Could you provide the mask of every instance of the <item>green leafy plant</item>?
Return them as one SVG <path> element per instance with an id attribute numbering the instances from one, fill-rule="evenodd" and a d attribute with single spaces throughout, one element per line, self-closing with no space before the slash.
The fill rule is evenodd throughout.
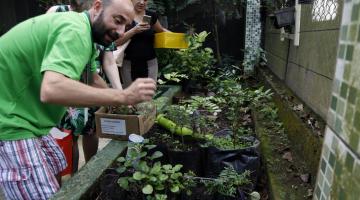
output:
<path id="1" fill-rule="evenodd" d="M 153 149 L 156 145 L 149 145 L 147 139 L 142 143 L 132 143 L 128 145 L 128 149 L 127 156 L 118 158 L 117 161 L 122 165 L 116 169 L 119 173 L 125 175 L 118 178 L 118 183 L 121 188 L 132 193 L 137 194 L 140 190 L 147 200 L 160 200 L 167 199 L 169 194 L 174 193 L 178 193 L 181 191 L 186 190 L 190 193 L 190 188 L 194 185 L 194 181 L 185 177 L 194 176 L 191 172 L 184 174 L 180 172 L 182 165 L 162 165 L 160 161 L 154 162 L 154 160 L 163 156 L 162 152 L 156 151 L 151 155 L 147 155 L 148 150 Z"/>
<path id="2" fill-rule="evenodd" d="M 195 96 L 191 96 L 190 99 L 186 100 L 183 101 L 182 104 L 186 105 L 186 109 L 191 115 L 194 111 L 198 110 L 202 110 L 207 112 L 212 115 L 216 116 L 217 114 L 221 112 L 221 111 L 220 107 L 215 103 L 220 102 L 224 102 L 224 99 L 220 97 L 208 96 L 210 97 Z"/>
<path id="3" fill-rule="evenodd" d="M 249 181 L 250 171 L 244 171 L 246 172 L 239 174 L 241 173 L 236 172 L 233 167 L 225 167 L 225 169 L 221 171 L 221 172 L 217 178 L 199 178 L 201 183 L 205 185 L 207 192 L 207 193 L 212 194 L 218 193 L 225 196 L 235 197 L 237 190 L 246 185 L 251 184 L 250 179 Z"/>
<path id="4" fill-rule="evenodd" d="M 115 114 L 132 115 L 147 115 L 151 113 L 155 109 L 155 105 L 154 103 L 150 101 L 151 102 L 146 102 L 140 103 L 134 106 L 121 105 L 119 106 L 113 106 L 109 107 L 108 113 Z"/>
<path id="5" fill-rule="evenodd" d="M 177 126 L 182 127 L 186 127 L 191 128 L 191 118 L 190 114 L 191 114 L 186 108 L 185 106 L 177 105 L 170 105 L 172 106 L 168 106 L 165 111 L 165 116 L 176 124 Z"/>
<path id="6" fill-rule="evenodd" d="M 173 82 L 179 83 L 181 80 L 188 79 L 188 76 L 184 74 L 180 74 L 177 72 L 170 72 L 172 73 L 168 73 L 163 75 L 165 80 L 159 79 L 158 78 L 158 83 L 162 85 L 172 81 Z"/>
<path id="7" fill-rule="evenodd" d="M 222 137 L 215 137 L 207 138 L 206 143 L 201 146 L 207 147 L 212 146 L 213 146 L 218 148 L 222 150 L 231 150 L 240 149 L 253 145 L 248 142 L 241 140 L 240 138 L 228 136 L 224 136 Z"/>
<path id="8" fill-rule="evenodd" d="M 215 61 L 214 58 L 212 49 L 204 47 L 203 48 L 203 44 L 210 33 L 204 31 L 200 33 L 196 33 L 192 35 L 188 36 L 189 46 L 187 49 L 183 49 L 175 51 L 171 60 L 167 61 L 170 63 L 165 67 L 163 68 L 162 73 L 164 74 L 173 72 L 177 72 L 180 74 L 187 74 L 190 80 L 205 80 L 203 81 L 209 80 L 211 76 L 209 68 L 211 68 Z"/>
<path id="9" fill-rule="evenodd" d="M 264 113 L 264 117 L 268 119 L 272 120 L 277 118 L 277 109 L 275 109 L 269 106 L 264 106 L 260 111 L 263 115 Z"/>

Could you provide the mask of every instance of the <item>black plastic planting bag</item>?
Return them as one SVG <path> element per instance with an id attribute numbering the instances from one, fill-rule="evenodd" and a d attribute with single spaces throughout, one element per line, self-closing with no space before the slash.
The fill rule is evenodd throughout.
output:
<path id="1" fill-rule="evenodd" d="M 161 144 L 157 144 L 155 148 L 148 150 L 148 154 L 146 155 L 150 156 L 157 151 L 160 151 L 163 155 L 163 156 L 154 160 L 154 162 L 160 161 L 160 162 L 164 164 L 164 163 L 168 163 L 169 162 L 168 155 L 168 150 L 166 145 L 159 143 Z"/>
<path id="2" fill-rule="evenodd" d="M 243 137 L 243 139 L 252 143 L 253 145 L 249 147 L 241 149 L 231 150 L 222 150 L 215 147 L 208 147 L 207 150 L 205 164 L 204 162 L 205 168 L 205 177 L 217 177 L 220 173 L 225 167 L 232 166 L 238 173 L 242 173 L 246 170 L 250 170 L 251 174 L 250 178 L 253 184 L 252 188 L 256 183 L 258 176 L 260 172 L 260 159 L 259 146 L 260 142 L 255 137 L 251 136 L 246 136 L 248 137 Z"/>
<path id="3" fill-rule="evenodd" d="M 192 171 L 198 176 L 202 176 L 202 161 L 201 152 L 199 149 L 195 149 L 191 151 L 176 151 L 169 149 L 168 150 L 168 155 L 170 164 L 174 165 L 179 164 L 183 165 L 182 169 L 180 170 L 183 172 Z"/>
<path id="4" fill-rule="evenodd" d="M 225 196 L 220 194 L 216 194 L 213 199 L 214 200 L 247 200 L 247 198 L 245 196 L 244 192 L 238 189 L 236 194 L 235 197 Z"/>
<path id="5" fill-rule="evenodd" d="M 100 195 L 100 199 L 107 200 L 122 200 L 126 196 L 125 193 L 120 187 L 117 182 L 120 176 L 116 169 L 109 168 L 108 170 L 107 168 L 100 182 L 100 191 L 101 191 Z"/>

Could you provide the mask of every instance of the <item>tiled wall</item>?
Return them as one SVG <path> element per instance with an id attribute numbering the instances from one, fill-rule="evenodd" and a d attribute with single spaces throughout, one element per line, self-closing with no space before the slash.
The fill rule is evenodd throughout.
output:
<path id="1" fill-rule="evenodd" d="M 314 195 L 314 200 L 331 199 L 342 200 L 349 199 L 360 200 L 360 145 L 359 141 L 360 135 L 360 28 L 360 0 L 345 0 L 344 4 L 339 43 L 336 68 L 330 107 L 328 115 L 328 124 L 317 179 Z"/>
<path id="2" fill-rule="evenodd" d="M 245 70 L 244 68 L 245 73 L 251 74 L 254 70 L 254 65 L 256 62 L 259 56 L 259 49 L 261 41 L 261 33 L 260 12 L 260 0 L 249 0 L 247 1 L 246 12 L 246 25 L 245 44 L 245 48 L 244 63 L 250 63 L 250 65 L 245 65 Z"/>

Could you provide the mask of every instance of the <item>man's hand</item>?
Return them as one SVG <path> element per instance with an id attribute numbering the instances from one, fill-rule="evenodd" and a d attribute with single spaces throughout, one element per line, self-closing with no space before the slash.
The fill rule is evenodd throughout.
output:
<path id="1" fill-rule="evenodd" d="M 146 101 L 150 101 L 154 95 L 155 93 L 156 88 L 156 84 L 154 80 L 150 78 L 138 78 L 127 88 L 124 90 L 126 102 L 129 105 L 134 105 L 141 102 Z"/>

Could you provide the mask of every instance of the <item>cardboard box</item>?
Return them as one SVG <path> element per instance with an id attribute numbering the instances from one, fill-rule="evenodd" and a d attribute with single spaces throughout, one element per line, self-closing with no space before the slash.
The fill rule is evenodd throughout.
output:
<path id="1" fill-rule="evenodd" d="M 185 34 L 183 33 L 164 32 L 160 32 L 162 33 L 156 33 L 155 36 L 154 48 L 170 48 L 179 49 L 188 48 L 188 43 L 185 38 Z"/>
<path id="2" fill-rule="evenodd" d="M 106 107 L 102 107 L 95 113 L 96 127 L 96 132 L 98 136 L 104 138 L 108 138 L 120 140 L 128 140 L 128 136 L 133 133 L 141 135 L 148 132 L 153 125 L 155 121 L 156 115 L 156 110 L 155 106 L 148 114 L 144 115 L 130 115 L 114 114 L 108 113 L 108 109 Z"/>

